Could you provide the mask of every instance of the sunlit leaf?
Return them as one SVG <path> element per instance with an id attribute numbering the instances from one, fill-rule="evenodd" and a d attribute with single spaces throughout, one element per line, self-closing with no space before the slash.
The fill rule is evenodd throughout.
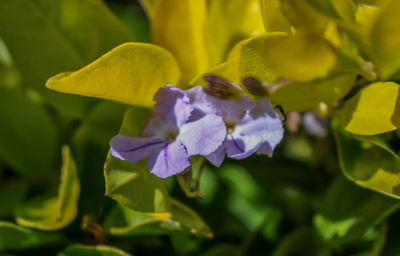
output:
<path id="1" fill-rule="evenodd" d="M 400 43 L 400 24 L 398 21 L 398 15 L 400 11 L 400 1 L 394 0 L 387 0 L 385 1 L 381 1 L 382 3 L 372 26 L 368 40 L 370 44 L 370 51 L 372 56 L 379 68 L 379 75 L 385 80 L 400 70 L 400 49 L 398 46 Z"/>
<path id="2" fill-rule="evenodd" d="M 12 223 L 0 221 L 0 251 L 17 250 L 25 250 L 30 248 L 34 248 L 59 243 L 62 239 L 59 233 L 52 233 L 52 234 L 36 231 L 21 227 Z"/>
<path id="3" fill-rule="evenodd" d="M 314 225 L 321 236 L 329 243 L 333 245 L 345 244 L 354 241 L 363 237 L 370 228 L 378 224 L 386 217 L 400 207 L 400 201 L 359 187 L 346 180 L 343 176 L 334 182 L 323 202 L 321 208 L 320 213 L 314 217 Z"/>
<path id="4" fill-rule="evenodd" d="M 210 57 L 210 65 L 214 66 L 221 63 L 226 57 L 232 47 L 241 40 L 264 32 L 262 17 L 259 2 L 259 0 L 232 0 L 228 1 L 224 0 L 214 0 L 208 2 L 207 11 L 207 27 L 206 31 L 208 52 Z"/>
<path id="5" fill-rule="evenodd" d="M 163 179 L 159 178 L 153 174 L 147 169 L 146 159 L 136 164 L 121 160 L 109 154 L 104 170 L 106 185 L 106 195 L 112 198 L 120 203 L 129 207 L 134 210 L 144 212 L 168 212 L 170 208 L 170 203 L 167 188 Z M 144 109 L 132 108 L 126 112 L 120 133 L 130 136 L 138 136 L 148 116 L 149 112 Z"/>
<path id="6" fill-rule="evenodd" d="M 0 123 L 2 124 L 0 130 L 0 158 L 2 159 L 20 173 L 26 175 L 42 175 L 51 172 L 54 164 L 55 152 L 57 152 L 58 140 L 58 135 L 55 124 L 50 115 L 43 106 L 31 100 L 19 90 L 13 89 L 0 89 Z"/>
<path id="7" fill-rule="evenodd" d="M 275 71 L 272 63 L 271 63 L 269 57 L 265 58 L 264 53 L 269 50 L 267 48 L 271 46 L 272 43 L 280 40 L 285 37 L 285 33 L 267 33 L 266 35 L 260 36 L 255 37 L 250 39 L 243 43 L 240 50 L 239 71 L 239 75 L 241 78 L 248 77 L 252 77 L 257 79 L 263 82 L 273 82 L 277 79 L 279 75 Z"/>
<path id="8" fill-rule="evenodd" d="M 335 53 L 329 43 L 322 38 L 317 36 L 296 34 L 298 35 L 283 37 L 278 37 L 273 40 L 266 41 L 264 55 L 265 58 L 269 63 L 272 69 L 283 77 L 295 81 L 308 81 L 326 76 L 335 65 L 337 60 Z"/>
<path id="9" fill-rule="evenodd" d="M 260 0 L 261 5 L 262 9 L 262 14 L 265 30 L 267 32 L 280 32 L 278 31 L 287 32 L 291 32 L 291 25 L 282 11 L 282 4 L 281 6 L 282 1 L 280 0 Z"/>
<path id="10" fill-rule="evenodd" d="M 343 97 L 349 92 L 354 83 L 356 76 L 351 74 L 349 75 L 340 75 L 317 80 L 305 83 L 291 83 L 286 85 L 280 86 L 271 94 L 270 99 L 280 105 L 287 111 L 295 111 L 318 110 L 321 104 L 324 104 L 329 107 L 333 106 Z"/>
<path id="11" fill-rule="evenodd" d="M 92 255 L 101 256 L 129 256 L 131 255 L 117 248 L 105 245 L 87 246 L 89 245 L 71 245 L 61 252 L 56 255 L 59 256 L 94 256 Z"/>
<path id="12" fill-rule="evenodd" d="M 155 13 L 155 9 L 157 4 L 159 1 L 160 0 L 139 0 L 142 6 L 145 10 L 147 14 L 150 18 L 154 17 Z"/>
<path id="13" fill-rule="evenodd" d="M 191 209 L 186 206 L 175 199 L 171 199 L 171 212 L 161 213 L 146 213 L 133 211 L 132 209 L 119 205 L 115 208 L 112 211 L 104 223 L 105 227 L 111 235 L 120 236 L 147 235 L 152 235 L 169 234 L 173 232 L 182 231 L 198 236 L 211 238 L 213 235 L 210 229 L 200 216 Z"/>
<path id="14" fill-rule="evenodd" d="M 154 43 L 163 47 L 170 51 L 176 58 L 182 71 L 182 83 L 188 82 L 198 74 L 206 70 L 208 66 L 208 57 L 205 44 L 205 34 L 206 0 L 181 0 L 178 2 L 174 0 L 163 0 L 157 2 L 151 22 L 152 32 L 152 39 Z"/>
<path id="15" fill-rule="evenodd" d="M 400 170 L 400 157 L 389 148 L 381 138 L 374 136 L 355 136 L 348 133 L 342 128 L 337 120 L 333 124 L 334 131 L 339 154 L 339 158 L 342 170 L 346 177 L 359 185 L 385 194 L 393 197 L 400 198 L 400 178 L 399 174 Z"/>
<path id="16" fill-rule="evenodd" d="M 61 177 L 57 197 L 48 197 L 44 200 L 41 198 L 34 199 L 18 209 L 16 216 L 16 220 L 19 225 L 44 230 L 55 230 L 63 228 L 72 222 L 77 215 L 78 199 L 79 199 L 80 187 L 75 163 L 70 154 L 70 149 L 66 146 L 62 149 L 63 163 L 61 173 Z"/>
<path id="17" fill-rule="evenodd" d="M 378 82 L 369 85 L 363 89 L 355 96 L 346 102 L 344 107 L 338 114 L 341 123 L 348 132 L 363 135 L 372 135 L 382 133 L 393 130 L 400 126 L 400 107 L 398 101 L 400 87 L 397 83 L 391 82 Z"/>
<path id="18" fill-rule="evenodd" d="M 240 80 L 239 67 L 239 57 L 236 57 L 212 68 L 203 74 L 201 74 L 195 77 L 190 83 L 191 86 L 201 85 L 203 86 L 207 86 L 208 84 L 204 77 L 205 74 L 211 74 L 216 75 L 228 81 L 233 82 L 237 84 L 239 84 Z"/>
<path id="19" fill-rule="evenodd" d="M 95 61 L 81 69 L 74 72 L 61 73 L 49 79 L 46 85 L 49 88 L 58 91 L 75 94 L 112 100 L 133 105 L 150 106 L 154 105 L 152 99 L 155 92 L 161 87 L 167 84 L 171 84 L 176 85 L 180 76 L 180 71 L 174 58 L 170 53 L 163 49 L 152 44 L 138 43 L 126 43 L 114 49 Z"/>
<path id="20" fill-rule="evenodd" d="M 132 37 L 127 30 L 121 23 L 107 8 L 101 1 L 81 0 L 40 0 L 36 1 L 24 0 L 2 0 L 0 4 L 0 35 L 9 49 L 13 59 L 23 75 L 23 83 L 39 91 L 43 97 L 61 112 L 76 117 L 82 117 L 84 113 L 91 103 L 88 99 L 65 95 L 53 92 L 44 87 L 45 81 L 51 76 L 63 71 L 76 69 L 81 67 L 117 45 L 127 41 L 131 41 Z"/>
<path id="21" fill-rule="evenodd" d="M 252 77 L 264 82 L 273 82 L 278 78 L 278 74 L 272 70 L 271 64 L 268 59 L 265 59 L 264 52 L 269 45 L 279 39 L 285 37 L 286 33 L 275 32 L 246 39 L 236 44 L 229 54 L 227 61 L 219 65 L 212 68 L 205 73 L 208 74 L 213 74 L 221 77 L 229 81 L 239 84 L 244 77 Z M 207 85 L 206 81 L 203 79 L 204 73 L 195 78 L 191 83 L 193 85 L 201 84 L 202 85 Z"/>
<path id="22" fill-rule="evenodd" d="M 291 25 L 293 25 L 297 30 L 302 31 L 319 34 L 322 35 L 325 31 L 327 25 L 329 21 L 329 19 L 316 10 L 312 4 L 312 0 L 308 1 L 286 0 L 281 0 L 281 7 L 285 15 L 289 21 Z M 321 1 L 326 2 L 325 0 Z"/>

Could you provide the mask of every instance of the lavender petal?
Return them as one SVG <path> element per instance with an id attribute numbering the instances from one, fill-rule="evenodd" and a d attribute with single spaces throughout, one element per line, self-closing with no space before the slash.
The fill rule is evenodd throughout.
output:
<path id="1" fill-rule="evenodd" d="M 213 114 L 209 114 L 200 119 L 196 121 L 184 124 L 181 128 L 179 136 L 177 138 L 178 141 L 181 141 L 186 148 L 189 155 L 208 155 L 217 150 L 222 144 L 225 139 L 226 135 L 226 127 L 221 117 Z"/>
<path id="2" fill-rule="evenodd" d="M 153 151 L 158 150 L 164 146 L 165 142 L 158 138 L 139 138 L 131 137 L 123 135 L 117 135 L 110 140 L 111 151 L 112 155 L 122 160 L 126 160 L 133 163 L 136 163 L 145 158 L 149 156 Z"/>
<path id="3" fill-rule="evenodd" d="M 174 175 L 183 171 L 189 166 L 190 166 L 189 157 L 184 146 L 180 142 L 175 141 L 167 144 L 160 150 L 152 153 L 148 161 L 148 167 L 150 172 L 161 178 L 165 178 Z"/>

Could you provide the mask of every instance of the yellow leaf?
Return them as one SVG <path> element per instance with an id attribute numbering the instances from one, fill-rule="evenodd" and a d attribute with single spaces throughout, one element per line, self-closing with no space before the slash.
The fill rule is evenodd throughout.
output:
<path id="1" fill-rule="evenodd" d="M 291 25 L 286 17 L 283 13 L 282 10 L 281 1 L 279 0 L 260 0 L 262 9 L 262 14 L 265 30 L 267 32 L 276 32 L 280 31 L 285 32 L 291 32 Z"/>
<path id="2" fill-rule="evenodd" d="M 154 17 L 155 13 L 155 9 L 157 4 L 159 1 L 160 0 L 139 0 L 139 1 L 143 8 L 146 12 L 149 18 L 150 18 Z"/>
<path id="3" fill-rule="evenodd" d="M 62 92 L 112 100 L 132 105 L 151 106 L 153 105 L 152 99 L 155 92 L 161 87 L 167 84 L 175 84 L 179 81 L 180 75 L 180 71 L 175 59 L 170 53 L 163 49 L 154 45 L 141 43 L 126 43 L 115 48 L 90 64 L 77 71 L 58 74 L 48 80 L 46 86 L 51 89 Z"/>
<path id="4" fill-rule="evenodd" d="M 239 59 L 240 58 L 236 57 L 213 68 L 204 73 L 197 76 L 190 82 L 191 87 L 198 85 L 207 86 L 207 82 L 205 81 L 204 76 L 206 74 L 211 74 L 216 75 L 225 79 L 225 80 L 239 84 L 240 80 L 239 73 Z"/>
<path id="5" fill-rule="evenodd" d="M 284 78 L 296 81 L 308 81 L 326 76 L 336 63 L 336 57 L 329 43 L 322 38 L 317 36 L 310 35 L 296 34 L 296 35 L 285 37 L 278 37 L 273 40 L 267 40 L 265 47 L 265 57 L 273 70 Z"/>
<path id="6" fill-rule="evenodd" d="M 207 22 L 206 33 L 207 47 L 209 51 L 210 61 L 210 65 L 213 66 L 219 64 L 224 61 L 231 48 L 239 41 L 244 39 L 264 32 L 263 24 L 259 0 L 213 0 L 208 2 L 207 13 Z"/>
<path id="7" fill-rule="evenodd" d="M 375 61 L 379 69 L 380 77 L 384 80 L 388 79 L 398 71 L 400 70 L 400 24 L 399 20 L 400 6 L 400 1 L 396 0 L 386 0 L 379 10 L 376 18 L 372 25 L 368 40 L 370 47 L 371 56 Z"/>
<path id="8" fill-rule="evenodd" d="M 398 99 L 399 93 L 399 85 L 393 82 L 378 82 L 370 85 L 358 93 L 358 95 L 350 99 L 342 110 L 338 113 L 339 119 L 341 123 L 347 131 L 355 134 L 366 135 L 372 135 L 387 132 L 398 128 L 400 123 L 400 108 Z"/>
<path id="9" fill-rule="evenodd" d="M 151 21 L 152 37 L 154 43 L 163 47 L 170 51 L 177 59 L 182 71 L 182 83 L 188 82 L 195 76 L 208 68 L 208 58 L 206 50 L 204 34 L 205 32 L 206 0 L 160 0 L 155 7 L 154 14 Z"/>
<path id="10" fill-rule="evenodd" d="M 314 7 L 309 1 L 287 0 L 281 0 L 282 8 L 284 14 L 292 25 L 299 31 L 305 31 L 313 33 L 322 34 L 324 33 L 329 20 L 328 18 L 324 16 L 318 11 Z"/>

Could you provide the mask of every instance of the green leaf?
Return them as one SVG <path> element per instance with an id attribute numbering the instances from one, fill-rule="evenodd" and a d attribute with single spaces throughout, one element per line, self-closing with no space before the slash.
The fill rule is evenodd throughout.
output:
<path id="1" fill-rule="evenodd" d="M 0 209 L 0 218 L 8 217 L 13 213 L 15 209 L 21 205 L 23 200 L 26 195 L 28 191 L 28 187 L 27 184 L 20 182 L 21 183 L 15 182 L 4 182 L 0 188 L 0 205 L 3 205 Z"/>
<path id="2" fill-rule="evenodd" d="M 116 236 L 153 235 L 169 234 L 176 231 L 185 232 L 198 236 L 212 238 L 213 234 L 208 226 L 196 212 L 174 199 L 171 199 L 171 212 L 161 213 L 144 213 L 135 211 L 122 205 L 118 205 L 110 212 L 105 221 L 104 226 L 109 233 Z"/>
<path id="3" fill-rule="evenodd" d="M 369 85 L 363 89 L 355 96 L 346 102 L 344 108 L 339 111 L 338 114 L 339 119 L 343 127 L 349 132 L 362 135 L 372 135 L 387 132 L 396 129 L 400 126 L 400 109 L 398 97 L 400 88 L 398 84 L 393 82 L 378 82 Z"/>
<path id="4" fill-rule="evenodd" d="M 37 198 L 29 202 L 19 209 L 16 214 L 16 220 L 19 225 L 44 230 L 58 230 L 68 225 L 75 219 L 78 210 L 77 207 L 80 190 L 80 186 L 75 163 L 70 154 L 70 149 L 65 145 L 62 150 L 63 162 L 61 173 L 61 179 L 57 196 L 44 199 Z"/>
<path id="5" fill-rule="evenodd" d="M 128 107 L 114 102 L 106 101 L 102 101 L 95 106 L 91 110 L 86 117 L 82 122 L 81 126 L 77 129 L 74 135 L 74 143 L 77 145 L 81 145 L 89 141 L 96 144 L 102 147 L 108 147 L 109 141 L 118 131 L 118 127 L 121 123 L 124 113 Z"/>
<path id="6" fill-rule="evenodd" d="M 224 61 L 229 52 L 230 49 L 239 41 L 264 32 L 259 0 L 232 0 L 228 1 L 222 0 L 214 0 L 208 2 L 207 11 L 206 30 L 208 51 L 210 59 L 210 66 L 214 66 Z"/>
<path id="7" fill-rule="evenodd" d="M 307 227 L 303 227 L 295 230 L 282 239 L 282 240 L 275 249 L 272 256 L 279 256 L 300 255 L 310 253 L 312 249 L 316 248 L 315 241 L 315 235 L 312 229 Z"/>
<path id="8" fill-rule="evenodd" d="M 319 36 L 296 34 L 296 35 L 284 37 L 277 37 L 273 40 L 266 41 L 264 55 L 265 58 L 269 63 L 273 71 L 274 71 L 284 78 L 296 81 L 305 82 L 326 76 L 334 67 L 338 59 L 329 43 Z"/>
<path id="9" fill-rule="evenodd" d="M 146 159 L 136 164 L 121 160 L 109 154 L 104 171 L 106 183 L 106 195 L 112 198 L 120 203 L 129 207 L 134 210 L 144 212 L 168 212 L 170 209 L 170 202 L 167 188 L 163 179 L 159 178 L 150 172 L 147 168 Z M 138 136 L 148 116 L 149 112 L 144 109 L 132 108 L 126 112 L 120 133 L 130 136 Z"/>
<path id="10" fill-rule="evenodd" d="M 168 84 L 176 85 L 180 76 L 180 72 L 177 64 L 173 56 L 164 49 L 151 44 L 141 43 L 126 43 L 112 50 L 95 61 L 81 69 L 74 72 L 61 73 L 49 79 L 46 86 L 51 89 L 62 92 L 112 100 L 127 104 L 144 106 L 149 107 L 153 105 L 152 97 L 159 88 Z"/>
<path id="11" fill-rule="evenodd" d="M 333 106 L 349 92 L 355 81 L 356 75 L 348 74 L 350 75 L 339 75 L 304 83 L 289 83 L 289 84 L 277 87 L 272 93 L 269 98 L 274 102 L 281 105 L 287 111 L 296 111 L 319 110 L 321 104 L 325 104 L 329 107 Z"/>
<path id="12" fill-rule="evenodd" d="M 58 134 L 54 123 L 46 109 L 38 103 L 31 100 L 20 91 L 13 89 L 4 89 L 0 88 L 0 121 L 1 125 L 0 140 L 0 158 L 2 159 L 17 171 L 22 174 L 27 175 L 42 175 L 51 172 L 54 164 L 55 152 L 57 152 L 58 142 Z"/>
<path id="13" fill-rule="evenodd" d="M 218 173 L 223 181 L 231 192 L 227 201 L 228 208 L 233 215 L 239 219 L 248 230 L 253 231 L 261 227 L 262 227 L 265 236 L 271 239 L 275 238 L 277 234 L 277 229 L 282 213 L 276 206 L 266 201 L 263 195 L 263 189 L 260 185 L 251 175 L 247 170 L 240 166 L 236 165 L 226 165 L 222 167 Z"/>
<path id="14" fill-rule="evenodd" d="M 25 249 L 40 247 L 53 244 L 61 242 L 61 238 L 60 234 L 56 233 L 49 234 L 49 233 L 40 232 L 21 227 L 12 223 L 0 221 L 0 251 L 13 250 L 27 250 Z"/>
<path id="15" fill-rule="evenodd" d="M 25 0 L 2 0 L 0 4 L 0 36 L 4 41 L 8 48 L 16 65 L 20 69 L 25 84 L 38 90 L 44 98 L 61 112 L 76 117 L 81 117 L 92 102 L 87 99 L 55 93 L 45 88 L 44 84 L 49 77 L 63 71 L 76 69 L 91 61 L 117 45 L 132 39 L 128 31 L 107 8 L 101 1 L 83 0 L 39 0 L 35 1 Z"/>
<path id="16" fill-rule="evenodd" d="M 329 190 L 321 206 L 320 212 L 314 218 L 314 225 L 317 230 L 324 240 L 333 245 L 346 244 L 362 238 L 370 228 L 378 224 L 389 215 L 395 211 L 400 207 L 400 201 L 359 187 L 348 181 L 343 177 L 339 177 L 333 184 Z"/>
<path id="17" fill-rule="evenodd" d="M 208 55 L 206 51 L 205 38 L 206 4 L 206 0 L 181 0 L 178 2 L 174 0 L 163 0 L 157 2 L 154 8 L 154 15 L 151 16 L 152 38 L 153 42 L 158 45 L 163 47 L 171 52 L 176 58 L 182 71 L 182 84 L 190 81 L 197 75 L 201 73 L 207 69 L 209 64 Z"/>
<path id="18" fill-rule="evenodd" d="M 333 127 L 339 154 L 339 159 L 342 170 L 346 177 L 359 185 L 396 198 L 400 198 L 400 178 L 399 174 L 400 170 L 400 157 L 390 149 L 380 137 L 374 136 L 354 136 L 348 133 L 342 128 L 337 120 L 333 123 Z"/>
<path id="19" fill-rule="evenodd" d="M 397 32 L 400 31 L 400 24 L 398 21 L 398 14 L 400 11 L 400 1 L 394 0 L 384 0 L 382 4 L 372 25 L 367 42 L 370 44 L 370 52 L 371 56 L 375 61 L 379 69 L 380 77 L 384 80 L 388 79 L 393 75 L 400 70 L 400 49 L 398 46 L 400 43 L 400 34 Z"/>
<path id="20" fill-rule="evenodd" d="M 71 245 L 61 252 L 58 253 L 57 256 L 129 256 L 131 255 L 117 248 L 109 246 L 103 245 L 90 246 L 86 245 L 80 245 L 76 244 L 78 245 Z"/>

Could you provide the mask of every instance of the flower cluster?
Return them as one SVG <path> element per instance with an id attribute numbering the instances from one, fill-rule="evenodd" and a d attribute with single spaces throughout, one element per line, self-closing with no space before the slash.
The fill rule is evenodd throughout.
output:
<path id="1" fill-rule="evenodd" d="M 154 107 L 152 117 L 144 128 L 141 137 L 131 137 L 123 135 L 117 135 L 110 142 L 112 155 L 121 159 L 136 163 L 148 157 L 148 169 L 158 177 L 165 178 L 183 171 L 190 166 L 190 156 L 197 155 L 205 156 L 207 160 L 216 166 L 220 166 L 226 156 L 235 159 L 243 159 L 255 153 L 265 154 L 271 157 L 274 148 L 280 141 L 283 136 L 282 124 L 278 115 L 269 101 L 264 99 L 254 101 L 244 95 L 231 99 L 224 97 L 216 97 L 214 92 L 198 86 L 185 91 L 168 85 L 164 88 L 160 88 L 154 97 L 156 103 Z"/>

